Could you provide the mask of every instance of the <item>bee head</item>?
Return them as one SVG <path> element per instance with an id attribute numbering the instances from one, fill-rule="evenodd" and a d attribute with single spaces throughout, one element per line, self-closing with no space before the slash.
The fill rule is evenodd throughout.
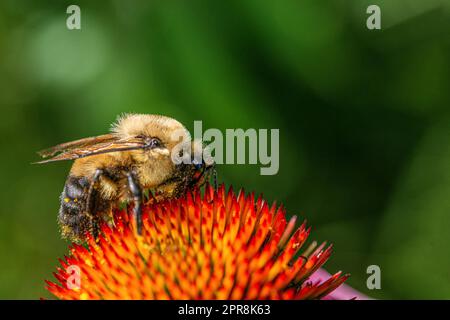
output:
<path id="1" fill-rule="evenodd" d="M 184 141 L 190 139 L 190 135 L 186 128 L 181 123 L 174 119 L 168 117 L 157 115 L 135 114 L 126 114 L 119 117 L 117 121 L 112 128 L 112 132 L 118 135 L 123 139 L 140 139 L 143 143 L 143 149 L 139 150 L 135 150 L 131 152 L 133 156 L 136 160 L 144 162 L 150 160 L 159 160 L 170 159 L 171 155 L 172 149 Z"/>

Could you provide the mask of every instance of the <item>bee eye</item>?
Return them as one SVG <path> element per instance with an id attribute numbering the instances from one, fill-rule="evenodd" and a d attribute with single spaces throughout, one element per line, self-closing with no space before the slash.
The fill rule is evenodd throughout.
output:
<path id="1" fill-rule="evenodd" d="M 150 137 L 143 135 L 137 135 L 136 138 L 144 140 L 146 146 L 145 147 L 150 149 L 157 148 L 162 146 L 162 143 L 158 138 L 154 137 Z"/>
<path id="2" fill-rule="evenodd" d="M 157 138 L 150 138 L 148 142 L 148 146 L 151 148 L 156 148 L 161 146 L 162 145 L 161 141 Z"/>

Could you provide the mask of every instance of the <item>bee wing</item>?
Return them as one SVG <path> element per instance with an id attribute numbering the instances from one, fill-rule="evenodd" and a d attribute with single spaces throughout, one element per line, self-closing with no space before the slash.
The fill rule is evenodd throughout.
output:
<path id="1" fill-rule="evenodd" d="M 42 150 L 37 152 L 41 157 L 46 158 L 54 155 L 58 153 L 66 152 L 78 148 L 87 147 L 106 142 L 118 140 L 116 136 L 112 134 L 105 134 L 98 136 L 85 138 L 74 141 L 69 142 L 60 144 L 47 149 Z"/>
<path id="2" fill-rule="evenodd" d="M 115 136 L 104 138 L 110 135 L 105 135 L 103 136 L 95 137 L 83 139 L 76 141 L 63 144 L 50 148 L 39 153 L 41 156 L 46 157 L 50 155 L 56 155 L 51 158 L 35 163 L 37 164 L 41 164 L 58 161 L 73 160 L 89 156 L 107 153 L 131 150 L 142 149 L 146 147 L 145 143 L 140 139 L 134 138 L 120 139 Z"/>

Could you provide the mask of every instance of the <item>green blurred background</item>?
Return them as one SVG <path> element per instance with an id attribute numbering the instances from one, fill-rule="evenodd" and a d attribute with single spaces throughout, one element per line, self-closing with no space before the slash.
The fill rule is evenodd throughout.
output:
<path id="1" fill-rule="evenodd" d="M 234 186 L 264 193 L 266 198 L 284 203 L 289 213 L 305 217 L 313 228 L 311 238 L 335 243 L 335 252 L 325 267 L 331 272 L 343 270 L 352 274 L 348 284 L 375 298 L 450 298 L 450 32 L 450 0 L 335 1 L 297 0 L 269 1 L 254 0 L 208 1 L 80 1 L 82 30 L 69 31 L 66 27 L 66 7 L 73 2 L 1 0 L 0 5 L 0 77 L 1 135 L 0 298 L 35 299 L 48 296 L 44 289 L 44 279 L 51 279 L 58 258 L 66 252 L 67 244 L 59 238 L 56 221 L 58 201 L 70 163 L 36 166 L 29 164 L 38 159 L 34 151 L 62 142 L 106 132 L 119 113 L 126 112 L 159 113 L 174 117 L 192 129 L 194 120 L 203 120 L 203 128 L 280 128 L 280 170 L 276 176 L 259 176 L 259 166 L 221 165 L 218 179 Z M 366 26 L 368 4 L 379 4 L 382 11 L 382 31 L 369 31 Z M 368 290 L 366 268 L 372 264 L 380 265 L 382 275 L 382 290 Z"/>

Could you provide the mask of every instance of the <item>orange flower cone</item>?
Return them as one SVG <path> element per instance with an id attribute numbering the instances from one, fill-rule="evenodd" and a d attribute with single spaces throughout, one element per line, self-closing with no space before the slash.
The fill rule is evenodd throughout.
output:
<path id="1" fill-rule="evenodd" d="M 312 282 L 307 280 L 331 255 L 331 246 L 313 244 L 304 249 L 304 245 L 310 232 L 304 223 L 296 228 L 296 216 L 287 222 L 284 209 L 275 205 L 270 206 L 260 197 L 255 200 L 254 194 L 247 195 L 242 191 L 236 196 L 231 188 L 227 194 L 223 185 L 217 191 L 207 185 L 203 196 L 198 189 L 179 199 L 143 205 L 143 232 L 141 237 L 135 231 L 134 219 L 130 218 L 131 209 L 121 211 L 115 208 L 115 227 L 110 227 L 106 222 L 101 226 L 102 234 L 96 241 L 90 235 L 86 246 L 72 244 L 69 255 L 60 261 L 61 265 L 54 274 L 58 283 L 47 281 L 47 289 L 58 298 L 63 299 L 319 299 L 324 297 L 345 281 L 349 277 L 338 272 L 323 282 Z"/>

